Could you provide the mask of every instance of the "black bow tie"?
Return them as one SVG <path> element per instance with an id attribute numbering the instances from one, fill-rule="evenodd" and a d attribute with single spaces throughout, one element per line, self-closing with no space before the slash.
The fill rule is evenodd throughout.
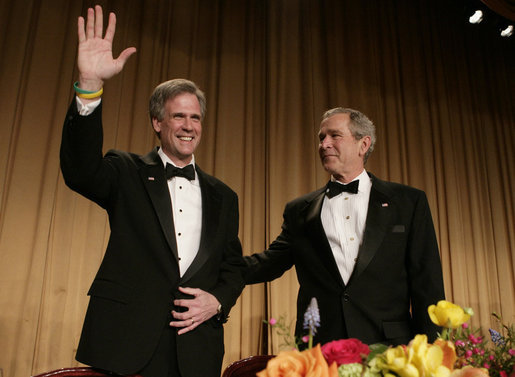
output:
<path id="1" fill-rule="evenodd" d="M 327 186 L 326 193 L 326 195 L 330 198 L 331 198 L 343 192 L 346 192 L 355 194 L 358 192 L 359 180 L 354 180 L 356 181 L 353 181 L 348 184 L 342 184 L 334 181 L 330 181 Z"/>
<path id="2" fill-rule="evenodd" d="M 182 168 L 177 167 L 168 163 L 166 165 L 166 179 L 168 180 L 176 176 L 184 177 L 185 178 L 189 180 L 194 180 L 195 178 L 195 173 L 193 165 L 190 164 Z"/>

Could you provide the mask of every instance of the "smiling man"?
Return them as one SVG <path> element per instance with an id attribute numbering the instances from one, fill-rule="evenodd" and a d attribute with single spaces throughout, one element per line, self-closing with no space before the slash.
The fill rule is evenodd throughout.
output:
<path id="1" fill-rule="evenodd" d="M 431 341 L 436 337 L 438 328 L 431 323 L 427 311 L 428 306 L 444 298 L 443 278 L 436 236 L 426 196 L 423 191 L 400 184 L 383 181 L 366 171 L 364 166 L 376 142 L 375 126 L 365 115 L 355 109 L 337 108 L 326 111 L 322 118 L 319 133 L 319 152 L 322 164 L 331 177 L 327 185 L 313 192 L 296 199 L 286 205 L 283 216 L 282 232 L 266 251 L 246 257 L 245 277 L 247 285 L 276 279 L 294 265 L 300 286 L 297 301 L 296 335 L 300 337 L 306 334 L 303 324 L 303 316 L 312 298 L 316 296 L 320 314 L 320 326 L 314 339 L 314 344 L 347 338 L 356 338 L 368 344 L 381 343 L 392 345 L 407 344 L 415 334 L 427 334 Z"/>
<path id="2" fill-rule="evenodd" d="M 90 300 L 76 357 L 80 362 L 120 375 L 137 373 L 147 377 L 177 377 L 220 376 L 224 348 L 223 324 L 245 285 L 241 272 L 244 264 L 238 233 L 238 196 L 221 181 L 203 172 L 195 162 L 194 153 L 201 139 L 206 102 L 203 92 L 191 80 L 175 79 L 158 85 L 151 96 L 149 106 L 150 121 L 162 145 L 143 156 L 116 150 L 102 154 L 102 97 L 104 81 L 121 71 L 128 58 L 135 52 L 134 48 L 125 49 L 116 60 L 112 56 L 112 40 L 114 36 L 116 19 L 112 12 L 109 17 L 109 24 L 103 37 L 102 7 L 88 10 L 87 22 L 80 16 L 78 23 L 79 48 L 78 53 L 79 80 L 74 85 L 76 94 L 65 119 L 61 148 L 61 167 L 66 185 L 95 202 L 108 212 L 111 232 L 104 258 L 89 291 Z"/>

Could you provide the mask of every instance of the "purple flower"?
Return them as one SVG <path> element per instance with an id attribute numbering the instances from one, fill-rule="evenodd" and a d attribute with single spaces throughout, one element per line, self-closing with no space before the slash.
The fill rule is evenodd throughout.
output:
<path id="1" fill-rule="evenodd" d="M 465 357 L 468 358 L 470 358 L 472 355 L 473 354 L 471 350 L 467 350 L 465 353 Z"/>
<path id="2" fill-rule="evenodd" d="M 501 346 L 505 344 L 505 341 L 501 334 L 497 331 L 493 329 L 490 328 L 489 330 L 491 337 L 493 343 L 497 346 Z"/>
<path id="3" fill-rule="evenodd" d="M 455 345 L 459 347 L 461 347 L 465 346 L 465 343 L 461 340 L 456 340 Z"/>
<path id="4" fill-rule="evenodd" d="M 320 326 L 320 318 L 318 306 L 317 301 L 315 297 L 313 297 L 304 315 L 304 319 L 303 328 L 305 329 L 309 329 L 311 334 L 314 335 L 316 334 L 316 328 Z"/>

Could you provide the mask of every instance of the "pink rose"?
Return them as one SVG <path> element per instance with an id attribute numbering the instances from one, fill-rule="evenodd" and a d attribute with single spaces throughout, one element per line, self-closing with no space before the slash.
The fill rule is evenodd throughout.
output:
<path id="1" fill-rule="evenodd" d="M 273 326 L 277 323 L 277 320 L 274 318 L 270 318 L 269 323 L 272 327 Z"/>
<path id="2" fill-rule="evenodd" d="M 327 343 L 322 346 L 322 353 L 330 366 L 335 361 L 338 365 L 354 363 L 361 363 L 362 359 L 370 353 L 370 350 L 368 346 L 357 339 L 352 338 L 350 339 L 346 339 L 338 340 Z"/>

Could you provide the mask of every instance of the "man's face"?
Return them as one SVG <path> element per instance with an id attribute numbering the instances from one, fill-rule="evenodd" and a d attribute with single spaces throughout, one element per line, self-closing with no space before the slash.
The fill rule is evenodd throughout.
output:
<path id="1" fill-rule="evenodd" d="M 356 140 L 349 129 L 350 119 L 349 114 L 345 113 L 337 113 L 321 122 L 319 134 L 319 153 L 323 167 L 339 181 L 342 177 L 344 182 L 348 182 L 348 179 L 353 179 L 356 175 L 360 174 L 364 167 L 364 156 L 370 145 L 370 137 L 366 136 L 359 140 Z"/>
<path id="2" fill-rule="evenodd" d="M 202 130 L 200 105 L 196 96 L 190 93 L 184 93 L 168 100 L 165 104 L 165 114 L 163 120 L 159 122 L 155 117 L 152 122 L 155 131 L 160 133 L 161 146 L 164 152 L 177 166 L 181 167 L 190 163 L 192 156 L 200 141 Z"/>

